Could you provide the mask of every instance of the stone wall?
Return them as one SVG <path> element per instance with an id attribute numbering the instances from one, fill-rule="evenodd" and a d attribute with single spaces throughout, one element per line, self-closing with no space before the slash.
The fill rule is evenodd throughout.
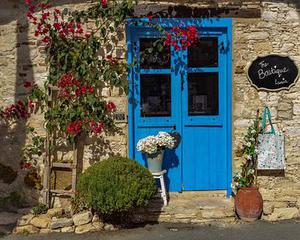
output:
<path id="1" fill-rule="evenodd" d="M 165 1 L 157 6 L 164 7 L 180 3 L 187 7 L 196 7 L 204 9 L 213 8 L 232 9 L 228 11 L 221 11 L 220 15 L 225 14 L 229 17 L 233 17 L 233 156 L 233 163 L 234 169 L 238 168 L 241 162 L 240 149 L 242 138 L 248 126 L 255 116 L 257 108 L 263 109 L 266 104 L 271 108 L 274 122 L 284 133 L 286 137 L 286 169 L 283 176 L 259 176 L 260 189 L 265 200 L 264 219 L 271 220 L 295 217 L 299 215 L 300 201 L 300 150 L 300 81 L 288 91 L 283 91 L 275 93 L 259 92 L 252 87 L 246 77 L 246 66 L 259 55 L 263 55 L 271 53 L 288 54 L 300 67 L 300 5 L 297 1 L 274 0 L 266 1 L 237 1 L 223 1 Z M 44 62 L 43 47 L 32 38 L 32 28 L 28 24 L 25 17 L 25 8 L 16 0 L 5 0 L 0 2 L 0 105 L 4 106 L 14 102 L 26 95 L 22 83 L 24 79 L 31 79 L 40 85 L 47 78 L 47 72 Z M 24 174 L 19 167 L 20 158 L 19 154 L 26 141 L 25 123 L 19 122 L 12 127 L 1 126 L 0 149 L 0 162 L 10 167 L 19 173 L 17 177 L 11 184 L 3 183 L 0 178 L 0 195 L 5 195 L 14 190 L 25 191 L 26 196 L 33 196 L 31 191 L 23 187 L 23 180 Z M 96 160 L 113 154 L 127 155 L 127 126 L 125 122 L 119 126 L 124 130 L 123 134 L 104 138 L 105 144 L 99 143 L 94 146 L 85 146 L 85 153 L 84 168 Z M 103 92 L 104 96 L 116 102 L 119 111 L 127 113 L 127 97 L 117 89 L 104 88 Z M 118 33 L 118 43 L 112 48 L 113 54 L 125 59 L 125 38 L 124 33 Z M 80 9 L 87 7 L 86 1 L 72 1 L 72 5 L 65 0 L 56 1 L 57 5 Z M 41 116 L 37 115 L 28 122 L 42 132 Z M 105 145 L 105 149 L 100 148 Z"/>
<path id="2" fill-rule="evenodd" d="M 299 110 L 300 96 L 300 81 L 288 91 L 284 91 L 269 93 L 263 91 L 259 92 L 249 85 L 246 75 L 246 70 L 247 64 L 253 60 L 259 55 L 266 55 L 270 53 L 284 54 L 290 56 L 296 63 L 299 68 L 300 64 L 300 20 L 299 5 L 285 3 L 282 1 L 262 1 L 262 18 L 254 19 L 234 19 L 233 50 L 234 48 L 233 60 L 234 64 L 233 93 L 233 107 L 234 129 L 233 133 L 234 139 L 233 149 L 234 159 L 233 164 L 235 169 L 240 165 L 239 146 L 241 146 L 242 137 L 245 132 L 246 128 L 255 115 L 258 107 L 262 112 L 265 105 L 270 107 L 275 125 L 285 134 L 285 145 L 286 169 L 283 174 L 276 176 L 271 173 L 267 176 L 259 176 L 259 185 L 264 201 L 264 218 L 268 220 L 272 220 L 288 218 L 299 216 L 300 184 L 299 185 L 300 175 L 300 114 Z"/>
<path id="3" fill-rule="evenodd" d="M 45 52 L 43 44 L 35 39 L 34 34 L 34 26 L 27 21 L 25 5 L 18 0 L 4 0 L 0 2 L 0 106 L 4 107 L 24 98 L 28 92 L 23 86 L 23 81 L 31 81 L 41 86 L 47 78 L 47 69 L 45 63 Z M 38 112 L 31 117 L 27 122 L 19 121 L 11 126 L 1 123 L 0 126 L 0 165 L 0 173 L 2 164 L 5 168 L 9 167 L 11 174 L 17 173 L 13 180 L 7 183 L 1 175 L 0 178 L 0 197 L 5 197 L 14 191 L 18 192 L 26 197 L 27 202 L 32 203 L 38 201 L 39 195 L 36 191 L 29 188 L 24 185 L 24 178 L 27 172 L 20 169 L 21 155 L 20 157 L 22 147 L 29 141 L 29 137 L 26 133 L 26 125 L 34 127 L 38 133 L 45 136 L 45 130 L 43 127 L 43 114 Z M 78 156 L 84 170 L 91 164 L 112 155 L 127 156 L 127 122 L 117 123 L 121 131 L 116 135 L 105 136 L 100 140 L 96 142 L 90 138 L 86 139 L 79 150 Z M 100 50 L 100 55 L 108 55 L 125 60 L 125 30 L 123 29 L 115 35 L 114 39 L 108 47 Z M 114 102 L 117 107 L 117 111 L 127 114 L 127 99 L 126 94 L 117 88 L 104 87 L 102 90 L 102 96 L 108 100 Z M 89 7 L 94 1 L 78 0 L 73 1 L 61 0 L 55 2 L 55 6 L 61 9 L 68 8 L 72 10 L 81 10 Z M 70 175 L 65 172 L 57 172 L 58 178 L 56 182 L 66 182 L 70 179 Z M 65 160 L 72 156 L 71 152 L 65 153 Z M 41 163 L 40 167 L 41 173 L 44 167 Z M 57 184 L 64 188 L 68 185 Z M 12 175 L 5 178 L 6 179 L 12 179 Z M 60 180 L 60 176 L 66 178 Z"/>

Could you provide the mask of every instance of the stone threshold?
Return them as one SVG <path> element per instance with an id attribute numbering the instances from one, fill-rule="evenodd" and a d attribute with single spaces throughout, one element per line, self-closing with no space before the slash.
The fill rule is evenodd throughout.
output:
<path id="1" fill-rule="evenodd" d="M 198 224 L 215 222 L 234 223 L 235 221 L 234 203 L 232 198 L 226 198 L 226 193 L 223 191 L 196 191 L 198 192 L 190 191 L 192 192 L 170 193 L 168 206 L 163 206 L 163 200 L 158 196 L 152 200 L 147 208 L 139 209 L 133 214 L 133 222 L 138 223 L 149 222 L 194 223 Z"/>

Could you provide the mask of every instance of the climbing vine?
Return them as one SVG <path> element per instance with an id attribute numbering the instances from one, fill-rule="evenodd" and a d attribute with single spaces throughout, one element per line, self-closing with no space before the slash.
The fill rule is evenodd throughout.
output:
<path id="1" fill-rule="evenodd" d="M 111 55 L 100 55 L 99 52 L 104 49 L 110 42 L 111 37 L 122 28 L 125 18 L 131 14 L 135 2 L 126 0 L 120 1 L 110 1 L 102 0 L 91 5 L 88 9 L 81 11 L 73 11 L 52 6 L 49 1 L 43 1 L 25 0 L 25 4 L 28 8 L 27 17 L 34 30 L 33 34 L 38 44 L 44 46 L 46 55 L 45 60 L 48 67 L 48 78 L 43 87 L 38 86 L 29 78 L 22 84 L 29 94 L 27 98 L 0 110 L 0 119 L 8 122 L 17 119 L 27 120 L 32 114 L 40 110 L 44 114 L 45 126 L 49 136 L 55 135 L 62 140 L 66 139 L 71 143 L 75 143 L 81 135 L 99 135 L 104 132 L 114 131 L 115 127 L 113 119 L 113 113 L 117 106 L 112 102 L 105 99 L 102 95 L 102 88 L 107 87 L 118 87 L 127 92 L 126 80 L 127 64 L 122 60 L 116 58 Z M 45 151 L 45 137 L 39 136 L 33 128 L 29 127 L 28 132 L 31 137 L 30 142 L 22 150 L 22 157 L 21 168 L 32 170 L 38 166 L 37 158 L 42 156 Z"/>
<path id="2" fill-rule="evenodd" d="M 26 99 L 0 110 L 0 119 L 7 121 L 18 119 L 27 120 L 33 113 L 39 110 L 44 114 L 45 128 L 50 136 L 54 134 L 62 139 L 66 139 L 71 143 L 75 143 L 81 135 L 93 135 L 98 136 L 104 132 L 108 132 L 115 129 L 113 114 L 117 106 L 103 97 L 101 91 L 103 87 L 118 87 L 127 92 L 126 74 L 128 65 L 123 61 L 110 55 L 98 54 L 112 42 L 112 37 L 123 28 L 125 19 L 131 15 L 136 2 L 131 0 L 108 1 L 104 0 L 94 3 L 88 9 L 81 11 L 57 8 L 47 1 L 40 2 L 32 0 L 24 0 L 28 9 L 27 16 L 34 29 L 33 34 L 39 44 L 44 45 L 46 54 L 45 59 L 49 72 L 47 80 L 42 88 L 29 79 L 24 82 L 24 86 L 30 93 Z M 196 28 L 191 26 L 184 29 L 178 28 L 166 30 L 152 23 L 147 24 L 157 29 L 162 33 L 162 38 L 151 47 L 147 49 L 142 57 L 147 57 L 153 50 L 161 52 L 166 47 L 173 47 L 176 51 L 184 50 L 195 43 L 199 36 Z M 22 149 L 23 157 L 22 168 L 32 169 L 36 167 L 37 163 L 34 156 L 40 157 L 45 150 L 45 138 L 38 135 L 34 129 L 28 128 L 31 135 L 31 142 Z"/>

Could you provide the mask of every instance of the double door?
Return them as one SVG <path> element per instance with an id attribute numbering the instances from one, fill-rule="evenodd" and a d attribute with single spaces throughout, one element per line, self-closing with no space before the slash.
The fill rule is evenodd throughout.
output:
<path id="1" fill-rule="evenodd" d="M 231 174 L 231 66 L 231 34 L 230 30 L 231 22 L 227 19 L 187 20 L 175 19 L 171 20 L 165 19 L 156 23 L 168 30 L 175 26 L 184 27 L 190 25 L 196 26 L 200 35 L 198 41 L 186 49 L 175 50 L 174 47 L 164 47 L 162 51 L 156 51 L 155 46 L 162 35 L 155 29 L 140 23 L 127 26 L 127 36 L 129 52 L 129 62 L 135 61 L 129 73 L 129 148 L 130 156 L 146 166 L 145 156 L 136 150 L 136 143 L 143 137 L 156 134 L 160 131 L 173 132 L 178 136 L 178 144 L 175 149 L 166 151 L 162 167 L 168 171 L 166 179 L 169 191 L 208 190 L 230 190 Z"/>

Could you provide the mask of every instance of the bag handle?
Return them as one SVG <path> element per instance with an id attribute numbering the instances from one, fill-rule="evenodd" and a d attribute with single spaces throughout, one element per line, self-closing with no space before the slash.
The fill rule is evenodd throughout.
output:
<path id="1" fill-rule="evenodd" d="M 275 130 L 272 123 L 271 118 L 271 114 L 270 109 L 266 106 L 264 110 L 264 113 L 262 121 L 262 132 L 264 133 L 275 134 Z M 271 131 L 269 132 L 265 132 L 266 128 L 267 119 L 271 127 Z"/>

